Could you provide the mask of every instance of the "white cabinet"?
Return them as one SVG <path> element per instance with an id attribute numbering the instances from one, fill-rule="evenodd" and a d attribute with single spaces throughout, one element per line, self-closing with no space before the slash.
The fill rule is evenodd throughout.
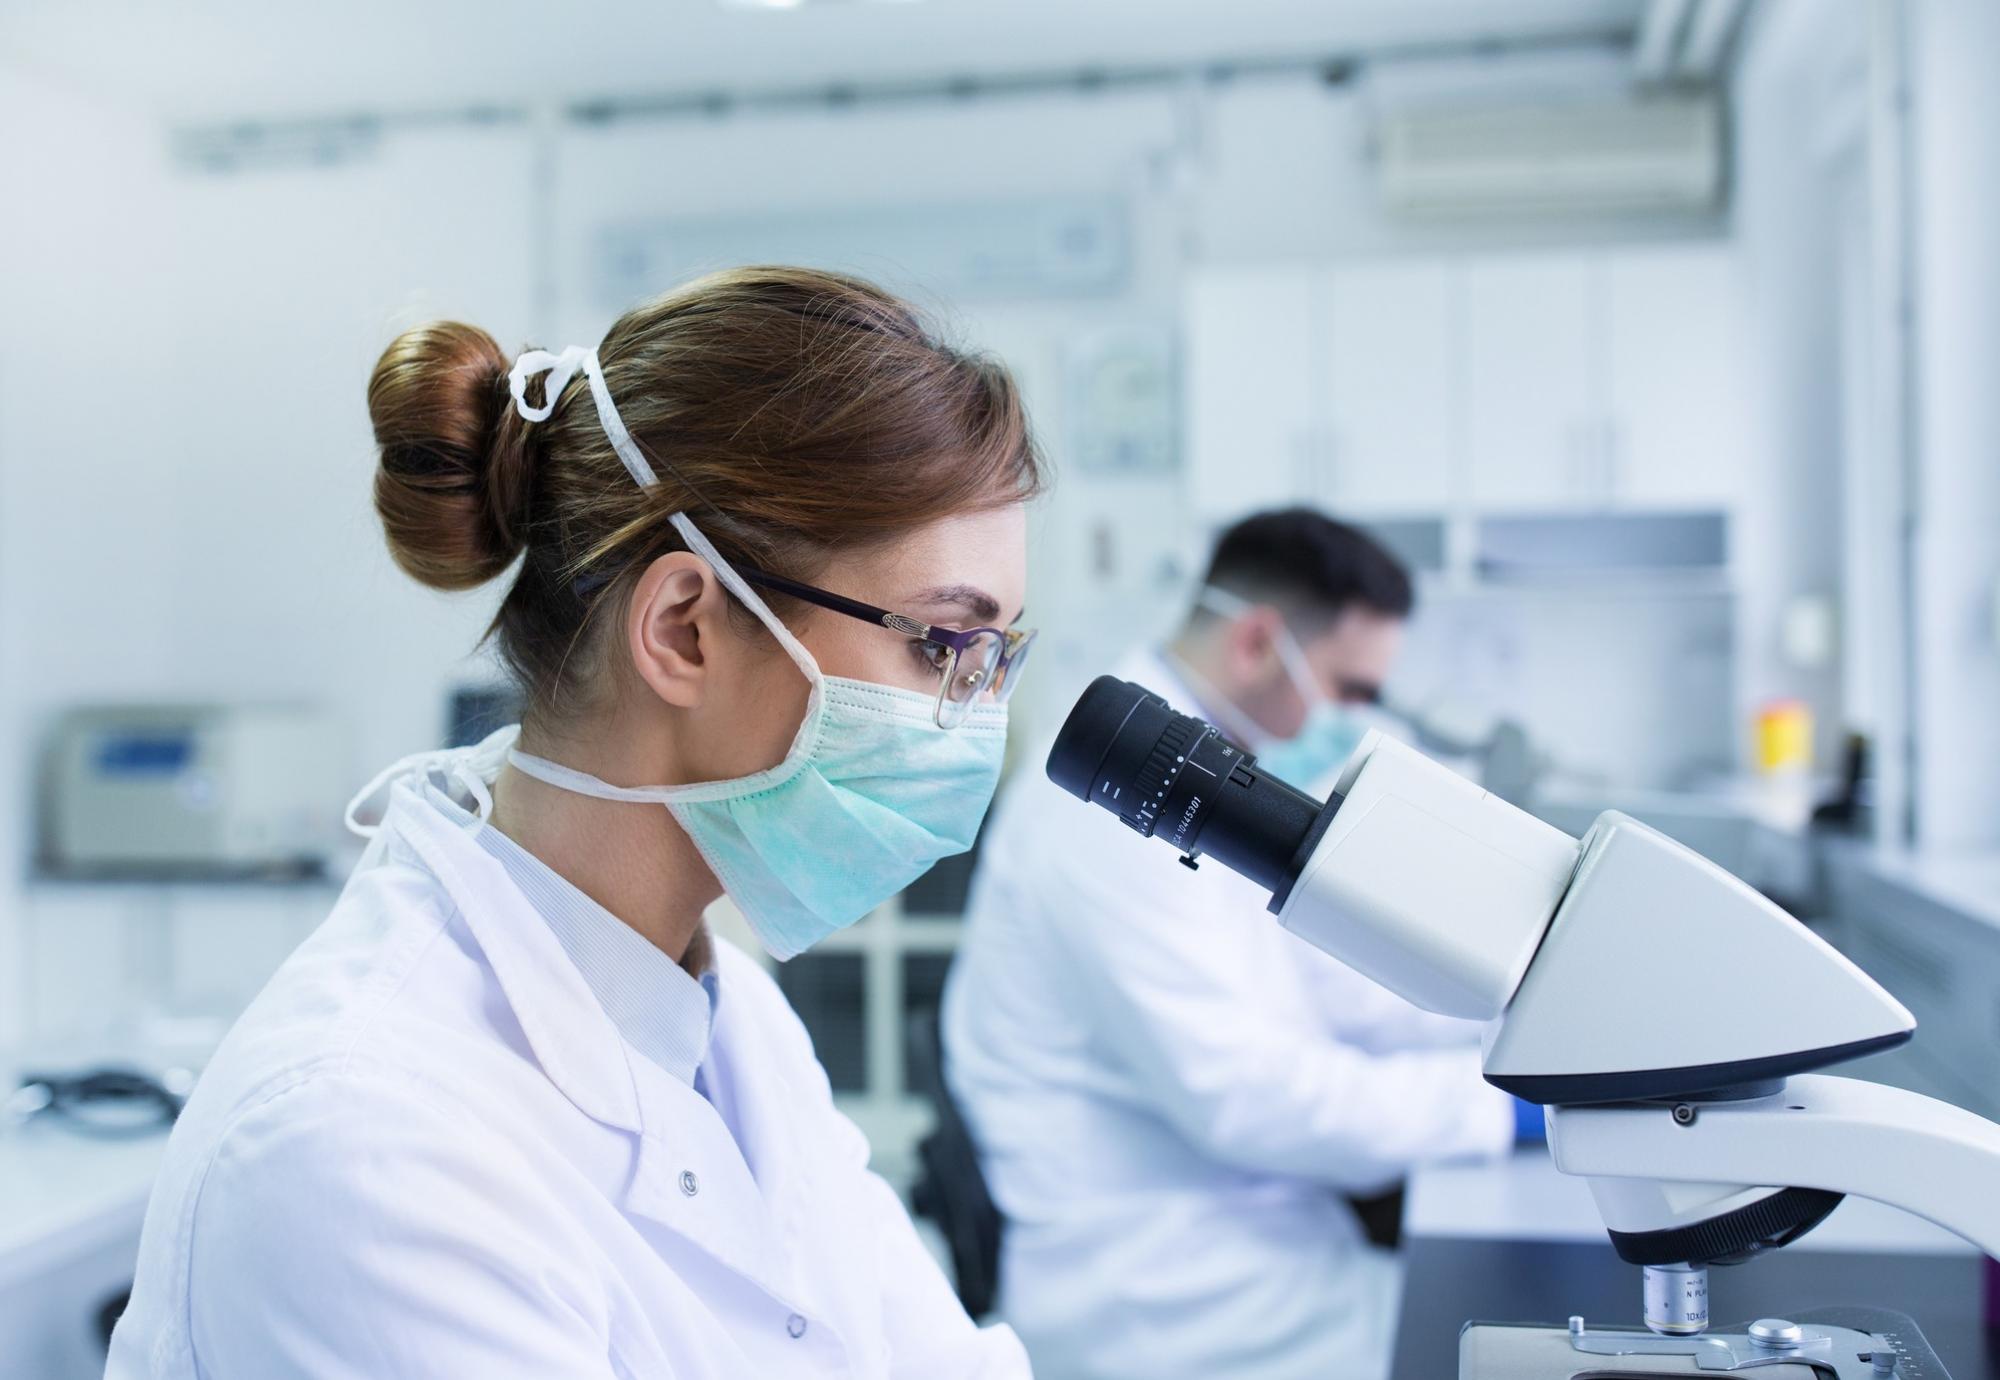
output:
<path id="1" fill-rule="evenodd" d="M 1726 245 L 1705 243 L 1603 250 L 1377 259 L 1317 269 L 1294 267 L 1205 271 L 1193 276 L 1186 299 L 1186 446 L 1190 496 L 1201 518 L 1218 522 L 1257 508 L 1304 501 L 1360 516 L 1478 513 L 1729 510 L 1750 454 L 1742 306 L 1734 255 Z"/>
<path id="2" fill-rule="evenodd" d="M 1215 519 L 1285 503 L 1312 501 L 1342 512 L 1434 512 L 1450 500 L 1454 456 L 1452 266 L 1442 260 L 1397 260 L 1333 269 L 1282 268 L 1204 273 L 1194 278 L 1185 301 L 1187 444 L 1196 510 Z"/>
<path id="3" fill-rule="evenodd" d="M 1607 389 L 1604 463 L 1611 492 L 1619 503 L 1647 507 L 1720 507 L 1739 495 L 1741 475 L 1749 457 L 1748 408 L 1743 376 L 1747 314 L 1743 309 L 1740 280 L 1732 255 L 1710 246 L 1691 246 L 1634 251 L 1606 257 L 1601 264 Z"/>
<path id="4" fill-rule="evenodd" d="M 1590 458 L 1597 430 L 1593 298 L 1590 264 L 1578 256 L 1519 256 L 1475 260 L 1466 266 L 1464 278 L 1464 409 L 1470 496 L 1477 507 L 1491 510 L 1559 508 L 1602 498 Z"/>
<path id="5" fill-rule="evenodd" d="M 1734 258 L 1726 248 L 1703 244 L 1613 251 L 1589 255 L 1492 257 L 1467 264 L 1465 279 L 1465 406 L 1469 479 L 1474 504 L 1488 510 L 1655 509 L 1727 508 L 1735 499 L 1748 450 L 1742 314 Z"/>
<path id="6" fill-rule="evenodd" d="M 1311 453 L 1315 426 L 1311 274 L 1298 268 L 1201 273 L 1191 281 L 1185 302 L 1187 455 L 1192 499 L 1202 516 L 1223 520 L 1256 509 L 1298 501 L 1311 485 Z"/>
<path id="7" fill-rule="evenodd" d="M 1321 346 L 1317 353 L 1320 446 L 1316 448 L 1318 494 L 1337 512 L 1437 512 L 1451 501 L 1455 465 L 1455 266 L 1441 260 L 1387 260 L 1331 270 L 1320 277 L 1315 318 Z"/>

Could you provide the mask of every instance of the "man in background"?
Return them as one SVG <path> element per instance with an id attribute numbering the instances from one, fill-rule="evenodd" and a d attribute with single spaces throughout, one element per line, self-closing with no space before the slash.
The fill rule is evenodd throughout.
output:
<path id="1" fill-rule="evenodd" d="M 1108 813 L 1080 808 L 1034 769 L 1010 783 L 987 834 L 943 1014 L 949 1081 L 979 1143 L 983 1169 L 1005 1223 L 1000 1309 L 1027 1342 L 1042 1380 L 1160 1380 L 1164 1377 L 1366 1378 L 1386 1373 L 1397 1299 L 1394 1258 L 1367 1240 L 1347 1195 L 1379 1194 L 1424 1160 L 1501 1153 L 1517 1135 L 1512 1101 L 1480 1080 L 1477 1026 L 1424 1013 L 1287 933 L 1266 913 L 1264 892 L 1222 867 L 1176 868 Z M 1305 508 L 1248 517 L 1221 536 L 1193 611 L 1164 648 L 1135 655 L 1117 672 L 1205 719 L 1302 790 L 1324 787 L 1362 736 L 1356 709 L 1377 699 L 1414 601 L 1410 578 L 1398 561 L 1364 533 Z"/>

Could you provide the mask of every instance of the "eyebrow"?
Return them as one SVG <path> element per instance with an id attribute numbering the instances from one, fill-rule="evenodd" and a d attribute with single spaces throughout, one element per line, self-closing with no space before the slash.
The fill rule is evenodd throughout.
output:
<path id="1" fill-rule="evenodd" d="M 990 594 L 974 586 L 959 584 L 928 589 L 915 596 L 917 606 L 928 608 L 956 607 L 965 609 L 975 618 L 990 623 L 997 618 L 1001 610 L 998 601 Z"/>

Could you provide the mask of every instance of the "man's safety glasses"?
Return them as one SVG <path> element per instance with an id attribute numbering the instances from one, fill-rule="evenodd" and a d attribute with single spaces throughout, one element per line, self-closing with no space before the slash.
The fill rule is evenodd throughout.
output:
<path id="1" fill-rule="evenodd" d="M 959 727 L 982 695 L 1003 704 L 1017 685 L 1020 669 L 1037 633 L 1033 630 L 982 627 L 965 630 L 939 627 L 850 598 L 739 564 L 736 568 L 745 581 L 825 609 L 877 625 L 937 647 L 945 657 L 935 719 L 942 729 Z"/>

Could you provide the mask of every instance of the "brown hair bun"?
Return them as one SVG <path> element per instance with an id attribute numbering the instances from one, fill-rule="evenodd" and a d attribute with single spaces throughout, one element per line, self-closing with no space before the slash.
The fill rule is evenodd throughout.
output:
<path id="1" fill-rule="evenodd" d="M 404 571 L 429 587 L 462 591 L 487 582 L 505 570 L 523 548 L 526 489 L 525 427 L 516 419 L 508 390 L 509 360 L 489 333 L 458 322 L 435 322 L 404 332 L 381 354 L 368 385 L 368 406 L 380 458 L 373 493 L 393 558 Z"/>

